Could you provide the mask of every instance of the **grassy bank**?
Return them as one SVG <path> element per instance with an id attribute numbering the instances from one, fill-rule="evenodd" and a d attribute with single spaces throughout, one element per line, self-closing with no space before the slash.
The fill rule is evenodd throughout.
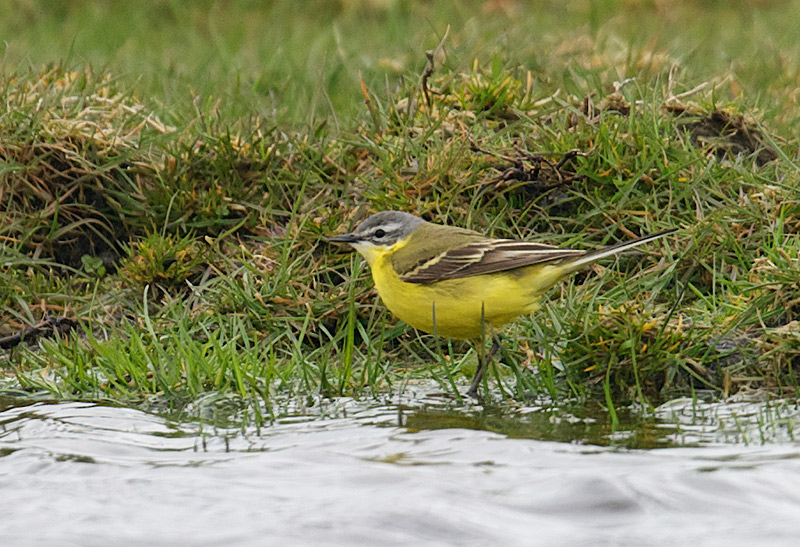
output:
<path id="1" fill-rule="evenodd" d="M 313 10 L 280 3 L 266 9 L 244 2 L 156 3 L 161 11 L 133 12 L 126 5 L 60 2 L 60 11 L 34 11 L 5 50 L 0 118 L 0 336 L 6 340 L 4 388 L 10 392 L 181 406 L 191 401 L 222 402 L 257 412 L 261 403 L 286 394 L 360 395 L 397 389 L 411 378 L 434 378 L 449 392 L 475 367 L 475 355 L 467 346 L 416 334 L 386 314 L 359 259 L 323 244 L 321 236 L 346 230 L 372 210 L 399 209 L 492 234 L 591 248 L 670 227 L 682 228 L 659 244 L 581 274 L 554 289 L 543 311 L 506 329 L 508 366 L 495 369 L 495 396 L 598 397 L 608 402 L 658 401 L 703 390 L 722 396 L 753 388 L 795 395 L 800 354 L 800 211 L 797 150 L 798 30 L 787 25 L 798 4 L 720 5 L 711 10 L 698 3 L 667 11 L 645 3 L 589 2 L 529 9 L 503 2 L 436 8 L 392 2 L 327 4 L 331 21 L 322 25 Z M 424 94 L 419 82 L 426 63 L 424 51 L 435 47 L 451 24 Z"/>

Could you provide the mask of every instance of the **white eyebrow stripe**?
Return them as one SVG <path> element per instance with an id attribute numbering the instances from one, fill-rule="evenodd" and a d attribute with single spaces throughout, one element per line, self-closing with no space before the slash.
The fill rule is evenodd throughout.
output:
<path id="1" fill-rule="evenodd" d="M 371 234 L 375 232 L 379 229 L 381 229 L 388 233 L 391 233 L 396 230 L 402 226 L 402 224 L 398 222 L 393 222 L 393 223 L 378 225 L 371 229 L 369 233 Z"/>

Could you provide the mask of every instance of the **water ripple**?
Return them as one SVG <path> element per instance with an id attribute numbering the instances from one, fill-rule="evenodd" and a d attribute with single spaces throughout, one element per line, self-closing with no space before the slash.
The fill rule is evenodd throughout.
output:
<path id="1" fill-rule="evenodd" d="M 215 428 L 196 422 L 177 422 L 137 410 L 84 403 L 36 403 L 0 411 L 0 536 L 7 545 L 145 546 L 280 545 L 631 545 L 795 545 L 800 539 L 795 520 L 800 511 L 800 446 L 779 435 L 772 444 L 715 443 L 645 450 L 518 438 L 473 427 L 404 427 L 397 420 L 414 422 L 412 408 L 399 413 L 395 403 L 368 405 L 341 399 L 322 412 L 326 419 L 290 415 L 262 428 Z M 678 403 L 657 410 L 681 427 L 682 435 L 705 435 L 695 430 Z M 712 427 L 727 428 L 720 408 Z M 743 408 L 737 409 L 739 427 L 743 422 Z"/>

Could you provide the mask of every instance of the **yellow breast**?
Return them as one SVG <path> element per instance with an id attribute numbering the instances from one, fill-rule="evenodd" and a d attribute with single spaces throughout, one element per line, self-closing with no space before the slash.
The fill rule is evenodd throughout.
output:
<path id="1" fill-rule="evenodd" d="M 562 277 L 564 268 L 551 265 L 537 265 L 510 271 L 435 282 L 426 284 L 409 283 L 402 281 L 392 267 L 389 258 L 392 248 L 383 253 L 378 253 L 368 258 L 376 287 L 382 300 L 391 312 L 409 325 L 428 333 L 437 333 L 441 336 L 460 339 L 480 338 L 482 334 L 482 318 L 492 327 L 499 327 L 524 314 L 530 314 L 538 309 L 541 295 Z"/>

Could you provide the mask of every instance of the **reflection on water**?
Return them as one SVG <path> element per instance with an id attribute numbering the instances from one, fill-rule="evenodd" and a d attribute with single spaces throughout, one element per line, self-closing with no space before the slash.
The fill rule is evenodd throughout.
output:
<path id="1" fill-rule="evenodd" d="M 593 407 L 453 410 L 445 396 L 421 390 L 407 398 L 365 403 L 347 399 L 311 402 L 284 401 L 279 419 L 259 429 L 205 425 L 196 421 L 177 421 L 136 410 L 83 403 L 36 403 L 18 407 L 19 401 L 0 400 L 0 535 L 3 545 L 355 545 L 746 545 L 797 545 L 800 535 L 795 521 L 800 513 L 800 448 L 792 434 L 800 416 L 796 405 L 785 402 L 716 404 L 676 401 L 658 408 L 652 416 L 620 413 L 621 425 L 614 430 L 602 409 Z"/>
<path id="2" fill-rule="evenodd" d="M 677 399 L 646 413 L 633 409 L 617 409 L 619 423 L 615 427 L 608 412 L 598 404 L 562 405 L 557 406 L 545 405 L 512 410 L 507 408 L 484 408 L 471 411 L 460 408 L 445 408 L 434 406 L 413 408 L 404 423 L 406 427 L 417 430 L 463 428 L 497 432 L 510 437 L 565 442 L 571 442 L 637 449 L 735 444 L 754 445 L 795 442 L 795 429 L 800 429 L 800 408 L 795 401 L 735 401 L 707 403 L 689 399 Z"/>

